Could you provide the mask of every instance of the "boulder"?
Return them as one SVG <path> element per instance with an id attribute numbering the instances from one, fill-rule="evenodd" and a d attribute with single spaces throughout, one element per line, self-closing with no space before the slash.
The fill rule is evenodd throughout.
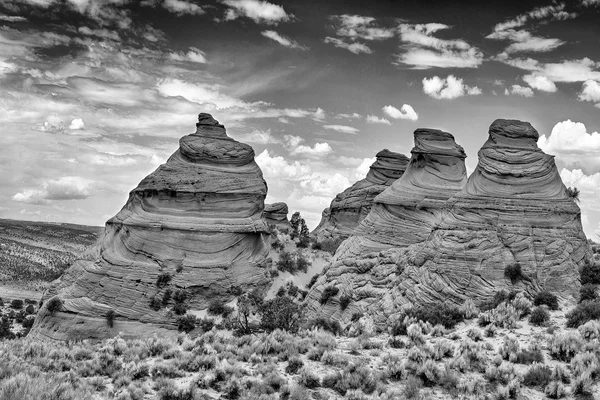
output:
<path id="1" fill-rule="evenodd" d="M 274 226 L 279 229 L 290 229 L 290 223 L 287 216 L 289 212 L 287 204 L 283 202 L 278 202 L 271 204 L 266 204 L 265 206 L 263 215 L 268 224 Z"/>
<path id="2" fill-rule="evenodd" d="M 180 139 L 179 148 L 168 160 L 130 192 L 128 201 L 118 214 L 107 222 L 103 236 L 87 255 L 74 263 L 67 271 L 44 295 L 44 302 L 56 295 L 64 302 L 61 310 L 52 314 L 43 306 L 30 333 L 33 337 L 65 340 L 109 337 L 121 332 L 126 336 L 146 336 L 157 332 L 177 334 L 174 294 L 180 291 L 185 294 L 184 307 L 193 310 L 205 309 L 211 300 L 230 301 L 237 294 L 257 288 L 266 288 L 271 280 L 265 275 L 269 248 L 269 230 L 263 215 L 264 200 L 268 190 L 261 171 L 255 162 L 253 148 L 228 137 L 224 127 L 208 114 L 200 114 L 196 132 Z M 106 315 L 110 309 L 115 313 L 114 327 L 107 326 Z M 151 299 L 159 302 L 160 310 L 150 307 Z M 172 293 L 169 301 L 166 292 Z"/>
<path id="3" fill-rule="evenodd" d="M 395 181 L 402 176 L 408 164 L 409 159 L 403 155 L 385 149 L 376 154 L 376 161 L 371 165 L 367 176 L 336 196 L 328 209 L 323 211 L 322 219 L 320 223 L 311 234 L 319 241 L 327 239 L 345 239 L 351 235 L 355 227 L 368 215 L 375 198 Z"/>

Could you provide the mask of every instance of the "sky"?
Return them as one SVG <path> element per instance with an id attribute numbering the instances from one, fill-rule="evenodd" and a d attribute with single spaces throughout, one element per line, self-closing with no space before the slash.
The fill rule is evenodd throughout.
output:
<path id="1" fill-rule="evenodd" d="M 100 225 L 120 210 L 132 189 L 177 149 L 179 138 L 194 131 L 198 112 L 208 112 L 225 125 L 229 136 L 252 145 L 269 188 L 267 202 L 283 201 L 303 216 L 312 230 L 335 195 L 365 176 L 377 152 L 385 148 L 409 155 L 416 127 L 438 128 L 451 132 L 467 152 L 466 167 L 471 173 L 477 165 L 477 152 L 487 139 L 489 126 L 497 117 L 530 121 L 540 134 L 539 147 L 554 156 L 565 185 L 580 188 L 583 227 L 589 238 L 600 239 L 600 52 L 600 0 L 547 1 L 487 1 L 383 0 L 375 2 L 354 1 L 166 0 L 2 0 L 0 8 L 0 217 Z"/>

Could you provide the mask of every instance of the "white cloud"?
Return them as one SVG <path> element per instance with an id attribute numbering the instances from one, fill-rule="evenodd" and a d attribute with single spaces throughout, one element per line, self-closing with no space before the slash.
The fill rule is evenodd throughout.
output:
<path id="1" fill-rule="evenodd" d="M 242 142 L 247 142 L 251 143 L 262 144 L 262 145 L 279 143 L 281 141 L 274 137 L 271 132 L 270 128 L 264 131 L 257 129 L 255 129 L 251 132 L 247 134 L 240 134 L 232 135 L 238 140 Z"/>
<path id="2" fill-rule="evenodd" d="M 600 5 L 600 0 L 582 0 L 581 3 L 584 6 L 588 7 Z"/>
<path id="3" fill-rule="evenodd" d="M 530 74 L 522 77 L 523 81 L 527 83 L 531 88 L 546 92 L 556 92 L 557 88 L 555 84 L 548 78 L 546 76 L 534 74 Z"/>
<path id="4" fill-rule="evenodd" d="M 588 80 L 583 83 L 582 90 L 578 97 L 580 101 L 586 101 L 596 103 L 596 107 L 600 107 L 600 82 L 592 80 Z"/>
<path id="5" fill-rule="evenodd" d="M 116 41 L 120 41 L 121 39 L 118 33 L 114 31 L 105 28 L 101 29 L 92 29 L 86 26 L 82 26 L 78 28 L 78 32 L 84 35 L 89 36 L 93 36 L 105 39 L 108 39 Z"/>
<path id="6" fill-rule="evenodd" d="M 498 24 L 494 27 L 494 31 L 501 31 L 521 27 L 532 20 L 552 19 L 555 20 L 563 20 L 576 17 L 577 13 L 568 13 L 564 11 L 566 4 L 564 2 L 559 4 L 539 7 L 518 16 L 514 18 Z"/>
<path id="7" fill-rule="evenodd" d="M 307 165 L 303 164 L 298 161 L 290 162 L 286 161 L 282 156 L 272 156 L 266 148 L 263 152 L 256 156 L 255 160 L 260 167 L 263 173 L 266 178 L 276 178 L 299 179 L 311 173 L 311 168 Z"/>
<path id="8" fill-rule="evenodd" d="M 293 16 L 287 14 L 283 7 L 278 5 L 273 4 L 266 1 L 256 0 L 222 0 L 222 3 L 227 5 L 229 8 L 225 17 L 226 20 L 232 20 L 242 16 L 252 19 L 255 23 L 263 23 L 276 25 L 280 22 L 285 22 L 290 21 Z"/>
<path id="9" fill-rule="evenodd" d="M 319 107 L 315 112 L 313 116 L 313 119 L 319 121 L 324 120 L 326 116 L 325 111 Z"/>
<path id="10" fill-rule="evenodd" d="M 49 204 L 51 200 L 66 200 L 85 199 L 93 194 L 92 182 L 86 179 L 79 177 L 64 177 L 57 180 L 50 180 L 43 183 L 41 190 L 25 190 L 14 195 L 12 200 L 19 202 L 34 204 Z"/>
<path id="11" fill-rule="evenodd" d="M 337 115 L 336 114 L 336 118 L 340 118 L 355 119 L 359 119 L 363 117 L 358 113 L 346 114 L 347 113 L 342 113 Z"/>
<path id="12" fill-rule="evenodd" d="M 179 0 L 165 0 L 163 3 L 163 7 L 169 11 L 179 16 L 188 14 L 191 15 L 201 15 L 206 12 L 199 6 L 189 1 Z"/>
<path id="13" fill-rule="evenodd" d="M 550 80 L 554 82 L 582 82 L 588 80 L 596 80 L 600 81 L 600 71 L 595 69 L 600 67 L 600 63 L 597 63 L 588 58 L 584 58 L 579 60 L 566 60 L 559 63 L 543 63 L 531 58 L 511 58 L 506 54 L 497 55 L 496 60 L 521 69 L 536 72 L 540 75 L 546 76 Z"/>
<path id="14" fill-rule="evenodd" d="M 447 78 L 441 78 L 437 76 L 430 78 L 424 78 L 422 81 L 424 93 L 436 99 L 454 99 L 466 95 L 480 95 L 482 92 L 480 88 L 476 87 L 470 87 L 463 83 L 463 78 L 457 78 L 450 74 Z"/>
<path id="15" fill-rule="evenodd" d="M 169 59 L 176 61 L 186 61 L 198 63 L 207 63 L 207 60 L 205 56 L 205 52 L 202 51 L 194 47 L 190 47 L 188 53 L 180 52 L 175 52 L 169 53 Z"/>
<path id="16" fill-rule="evenodd" d="M 295 41 L 287 37 L 281 35 L 275 31 L 271 30 L 267 30 L 260 33 L 262 35 L 286 47 L 303 50 L 307 50 L 307 47 L 303 46 L 299 44 Z"/>
<path id="17" fill-rule="evenodd" d="M 321 157 L 330 153 L 333 151 L 329 144 L 325 142 L 326 143 L 317 143 L 312 147 L 304 145 L 300 145 L 294 148 L 289 153 L 293 155 L 297 155 L 316 156 Z"/>
<path id="18" fill-rule="evenodd" d="M 567 187 L 577 187 L 580 191 L 580 200 L 579 204 L 582 214 L 582 223 L 584 231 L 588 237 L 592 237 L 597 241 L 600 237 L 600 203 L 597 202 L 600 197 L 600 173 L 587 174 L 580 169 L 575 169 L 571 170 L 564 168 L 560 170 L 560 175 L 563 182 Z"/>
<path id="19" fill-rule="evenodd" d="M 382 109 L 385 114 L 392 118 L 397 119 L 406 119 L 414 121 L 418 120 L 418 115 L 413 108 L 413 107 L 407 104 L 403 104 L 400 110 L 399 110 L 393 106 L 389 105 L 383 107 Z"/>
<path id="20" fill-rule="evenodd" d="M 4 15 L 0 14 L 0 21 L 15 22 L 23 22 L 27 21 L 27 19 L 21 16 L 12 16 Z"/>
<path id="21" fill-rule="evenodd" d="M 538 146 L 545 152 L 551 154 L 556 155 L 558 165 L 571 169 L 581 169 L 586 173 L 593 173 L 600 172 L 600 133 L 596 132 L 588 133 L 586 126 L 583 123 L 567 120 L 558 123 L 554 126 L 549 136 L 541 135 L 538 141 Z"/>
<path id="22" fill-rule="evenodd" d="M 72 120 L 69 126 L 69 129 L 74 130 L 81 130 L 85 128 L 85 125 L 83 119 L 79 118 L 77 118 Z"/>
<path id="23" fill-rule="evenodd" d="M 374 115 L 369 115 L 366 117 L 366 121 L 369 123 L 380 124 L 384 124 L 391 125 L 390 121 L 384 118 L 381 118 Z"/>
<path id="24" fill-rule="evenodd" d="M 565 42 L 556 38 L 545 38 L 532 35 L 529 31 L 509 29 L 507 30 L 497 31 L 485 37 L 488 39 L 503 40 L 508 40 L 513 42 L 503 51 L 508 54 L 522 52 L 549 52 L 565 44 Z"/>
<path id="25" fill-rule="evenodd" d="M 334 130 L 342 133 L 355 134 L 360 131 L 358 129 L 353 127 L 342 125 L 324 125 L 323 127 L 326 129 L 330 130 Z"/>
<path id="26" fill-rule="evenodd" d="M 395 34 L 395 30 L 390 28 L 382 28 L 377 26 L 375 18 L 357 15 L 335 15 L 330 17 L 337 26 L 336 34 L 339 36 L 351 38 L 354 40 L 358 39 L 369 40 L 382 40 L 392 38 Z"/>
<path id="27" fill-rule="evenodd" d="M 433 36 L 434 33 L 440 30 L 449 29 L 450 26 L 438 23 L 429 23 L 427 24 L 402 24 L 399 26 L 401 39 L 405 44 L 401 46 L 402 53 L 396 56 L 399 63 L 410 65 L 417 69 L 426 69 L 434 67 L 447 68 L 476 68 L 483 62 L 483 53 L 462 39 L 440 39 Z"/>
<path id="28" fill-rule="evenodd" d="M 220 93 L 219 86 L 215 85 L 201 84 L 195 84 L 172 78 L 167 78 L 158 82 L 157 87 L 158 91 L 162 96 L 169 97 L 182 97 L 190 101 L 200 104 L 210 103 L 215 105 L 217 109 L 221 109 L 233 107 L 245 107 L 249 105 L 242 100 L 238 99 Z"/>
<path id="29" fill-rule="evenodd" d="M 512 85 L 511 90 L 505 89 L 505 95 L 510 94 L 516 95 L 524 97 L 532 97 L 534 96 L 534 92 L 531 88 L 518 85 Z"/>
<path id="30" fill-rule="evenodd" d="M 300 186 L 307 195 L 314 195 L 332 198 L 350 186 L 351 184 L 347 177 L 339 173 L 336 173 L 331 176 L 323 176 L 314 172 L 311 176 L 307 177 L 300 182 Z"/>
<path id="31" fill-rule="evenodd" d="M 376 162 L 376 157 L 371 157 L 373 158 L 364 158 L 358 166 L 356 167 L 353 178 L 357 181 L 362 179 L 365 178 L 369 171 L 372 164 Z"/>
<path id="32" fill-rule="evenodd" d="M 364 44 L 357 42 L 349 43 L 343 40 L 337 38 L 329 37 L 324 38 L 324 43 L 332 44 L 336 47 L 345 49 L 355 54 L 365 53 L 366 54 L 371 54 L 372 50 Z"/>

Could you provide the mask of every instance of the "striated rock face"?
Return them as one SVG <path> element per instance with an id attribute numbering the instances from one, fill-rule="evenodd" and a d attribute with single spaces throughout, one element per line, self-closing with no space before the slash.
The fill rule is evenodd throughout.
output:
<path id="1" fill-rule="evenodd" d="M 477 302 L 489 300 L 496 291 L 503 289 L 517 289 L 532 295 L 541 290 L 549 290 L 563 299 L 572 300 L 576 297 L 580 286 L 578 269 L 591 259 L 591 253 L 581 226 L 579 208 L 568 195 L 556 168 L 553 157 L 542 152 L 537 146 L 538 132 L 528 123 L 511 120 L 497 120 L 490 127 L 488 140 L 479 152 L 479 164 L 462 190 L 448 200 L 431 233 L 422 241 L 404 249 L 383 251 L 358 258 L 344 258 L 343 254 L 336 254 L 336 261 L 324 277 L 319 278 L 319 286 L 309 293 L 309 308 L 316 314 L 330 315 L 339 320 L 347 321 L 349 313 L 359 310 L 372 315 L 375 321 L 381 325 L 405 304 L 425 305 L 443 301 L 459 304 L 470 298 Z M 325 285 L 338 285 L 341 294 L 350 295 L 353 301 L 345 313 L 335 308 L 336 299 L 322 307 L 315 301 Z M 522 272 L 520 278 L 513 281 L 505 277 L 505 268 L 519 265 Z"/>
<path id="2" fill-rule="evenodd" d="M 324 210 L 321 222 L 312 233 L 320 242 L 324 239 L 344 239 L 350 236 L 355 228 L 368 214 L 375 198 L 395 181 L 402 176 L 408 164 L 409 159 L 403 155 L 385 149 L 376 154 L 376 160 L 371 166 L 367 176 L 336 196 L 328 209 Z"/>
<path id="3" fill-rule="evenodd" d="M 103 237 L 83 259 L 76 261 L 61 279 L 57 280 L 44 296 L 45 301 L 57 294 L 64 302 L 62 309 L 53 316 L 43 308 L 37 318 L 31 333 L 34 337 L 64 340 L 108 337 L 122 331 L 125 335 L 145 336 L 154 332 L 176 332 L 173 299 L 157 312 L 150 307 L 151 298 L 163 299 L 166 291 L 186 290 L 187 298 L 184 303 L 189 309 L 204 309 L 212 299 L 231 300 L 236 292 L 265 286 L 270 282 L 265 274 L 269 245 L 268 227 L 262 216 L 267 188 L 260 169 L 255 162 L 253 148 L 228 137 L 224 127 L 208 114 L 200 114 L 196 133 L 180 138 L 180 147 L 165 163 L 144 179 L 130 194 L 127 202 L 121 211 L 107 222 Z M 112 330 L 104 318 L 108 310 L 113 310 L 116 318 Z M 159 275 L 168 276 L 168 283 L 161 287 L 157 284 Z"/>
<path id="4" fill-rule="evenodd" d="M 448 199 L 462 188 L 466 182 L 465 154 L 463 148 L 457 144 L 450 133 L 429 129 L 419 129 L 414 132 L 415 147 L 411 150 L 412 156 L 404 174 L 389 187 L 374 199 L 374 204 L 369 214 L 356 228 L 353 235 L 341 244 L 332 263 L 309 292 L 306 303 L 309 314 L 335 318 L 347 322 L 352 314 L 368 303 L 355 301 L 344 311 L 340 309 L 338 301 L 339 297 L 331 299 L 324 305 L 319 303 L 320 296 L 325 287 L 333 285 L 340 287 L 340 295 L 348 295 L 355 299 L 381 298 L 395 282 L 396 261 L 399 255 L 407 246 L 424 241 L 430 235 L 435 224 L 439 221 L 442 209 Z"/>
<path id="5" fill-rule="evenodd" d="M 283 202 L 278 202 L 271 204 L 266 204 L 265 206 L 263 215 L 268 224 L 276 227 L 280 229 L 290 229 L 290 223 L 287 216 L 289 212 L 287 204 Z"/>

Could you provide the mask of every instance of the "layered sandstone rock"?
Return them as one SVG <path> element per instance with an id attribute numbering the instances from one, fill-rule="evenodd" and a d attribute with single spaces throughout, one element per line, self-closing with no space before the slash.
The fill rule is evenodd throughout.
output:
<path id="1" fill-rule="evenodd" d="M 311 233 L 320 241 L 327 239 L 344 239 L 350 236 L 355 228 L 368 214 L 375 198 L 395 181 L 402 176 L 407 166 L 409 159 L 403 155 L 385 149 L 376 154 L 376 160 L 371 166 L 367 176 L 336 196 L 329 208 L 324 211 L 319 226 Z"/>
<path id="2" fill-rule="evenodd" d="M 150 307 L 151 298 L 156 298 L 160 302 L 168 291 L 184 290 L 187 296 L 184 304 L 191 309 L 204 309 L 212 299 L 231 300 L 236 293 L 266 286 L 269 282 L 264 272 L 269 250 L 268 227 L 262 216 L 267 188 L 260 169 L 255 162 L 253 148 L 228 137 L 224 127 L 208 114 L 200 114 L 196 133 L 180 138 L 180 147 L 165 163 L 144 179 L 131 193 L 123 209 L 106 223 L 104 235 L 86 257 L 76 262 L 53 286 L 44 296 L 45 301 L 56 295 L 63 300 L 62 310 L 53 316 L 42 307 L 32 330 L 32 336 L 64 340 L 69 339 L 102 338 L 122 332 L 126 335 L 146 335 L 156 331 L 175 332 L 174 300 L 166 301 L 166 306 L 157 311 Z M 114 328 L 108 326 L 105 316 L 110 309 L 115 313 Z"/>
<path id="3" fill-rule="evenodd" d="M 433 228 L 439 220 L 443 208 L 447 200 L 462 188 L 466 182 L 465 154 L 463 148 L 457 145 L 451 133 L 430 129 L 419 129 L 414 132 L 415 145 L 411 152 L 412 156 L 404 174 L 389 187 L 374 199 L 374 204 L 369 214 L 356 228 L 353 235 L 341 244 L 331 264 L 310 291 L 306 302 L 309 315 L 321 315 L 347 321 L 354 312 L 359 310 L 366 303 L 355 300 L 345 311 L 339 308 L 339 296 L 321 305 L 319 299 L 326 286 L 338 286 L 341 290 L 340 295 L 350 296 L 353 300 L 379 298 L 394 285 L 397 279 L 395 272 L 397 258 L 407 246 L 424 241 L 430 235 Z"/>
<path id="4" fill-rule="evenodd" d="M 278 202 L 271 204 L 266 204 L 265 206 L 263 215 L 268 224 L 274 226 L 279 229 L 290 229 L 290 223 L 287 216 L 289 212 L 287 204 L 283 202 Z"/>
<path id="5" fill-rule="evenodd" d="M 308 307 L 315 313 L 329 315 L 346 322 L 349 318 L 346 312 L 335 309 L 336 299 L 322 307 L 315 301 L 325 285 L 335 285 L 353 300 L 348 312 L 360 310 L 372 315 L 375 321 L 382 325 L 404 305 L 428 305 L 441 301 L 459 304 L 470 298 L 479 303 L 490 299 L 496 291 L 503 289 L 517 289 L 531 295 L 543 289 L 551 291 L 563 299 L 573 301 L 580 287 L 578 269 L 590 260 L 591 253 L 582 229 L 579 208 L 568 195 L 557 170 L 553 157 L 542 152 L 537 146 L 538 132 L 528 123 L 510 120 L 497 120 L 489 128 L 489 138 L 479 152 L 479 164 L 463 189 L 449 199 L 432 232 L 425 240 L 398 251 L 389 250 L 350 260 L 336 254 L 337 261 L 319 281 L 320 287 L 308 294 L 312 300 Z M 522 272 L 520 278 L 512 280 L 505 276 L 505 268 L 519 266 Z"/>

